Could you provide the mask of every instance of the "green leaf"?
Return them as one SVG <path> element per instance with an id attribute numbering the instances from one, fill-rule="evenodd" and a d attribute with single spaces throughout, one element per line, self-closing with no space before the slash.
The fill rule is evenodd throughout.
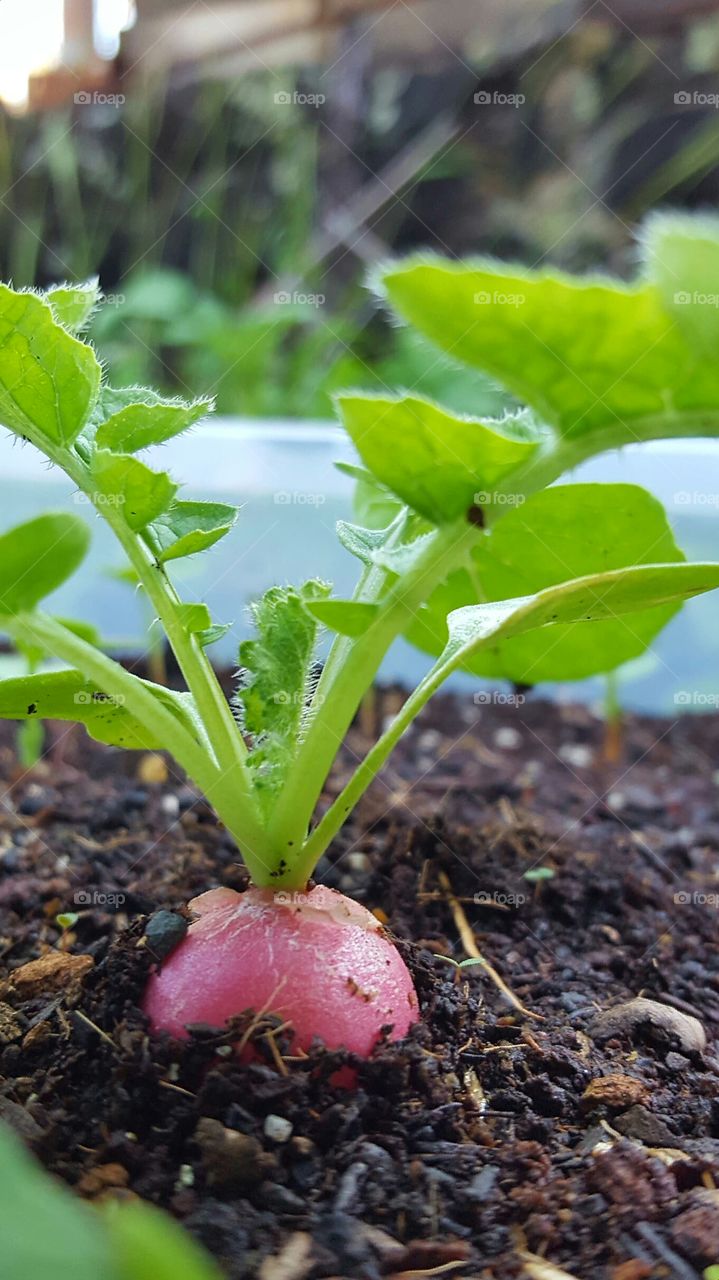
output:
<path id="1" fill-rule="evenodd" d="M 644 224 L 641 235 L 642 256 L 648 271 L 656 281 L 666 308 L 687 340 L 711 360 L 719 342 L 719 220 L 716 216 L 676 213 L 659 213 L 651 216 Z"/>
<path id="2" fill-rule="evenodd" d="M 155 444 L 161 443 L 183 432 L 212 411 L 213 401 L 209 399 L 187 402 L 180 399 L 166 399 L 150 390 L 138 386 L 120 390 L 105 388 L 102 392 L 93 418 L 98 422 L 95 439 L 98 447 L 118 452 L 134 453 Z"/>
<path id="3" fill-rule="evenodd" d="M 167 473 L 155 472 L 132 456 L 112 453 L 108 450 L 99 450 L 93 455 L 91 467 L 92 481 L 96 487 L 92 497 L 97 506 L 112 505 L 122 510 L 123 517 L 130 528 L 136 531 L 142 530 L 170 507 L 177 488 Z"/>
<path id="4" fill-rule="evenodd" d="M 113 1264 L 109 1242 L 100 1220 L 92 1210 L 58 1181 L 46 1175 L 11 1134 L 3 1127 L 0 1131 L 0 1173 L 3 1190 L 0 1202 L 1 1269 L 3 1280 L 40 1280 L 45 1277 L 55 1280 L 131 1280 L 130 1276 L 121 1278 Z"/>
<path id="5" fill-rule="evenodd" d="M 126 711 L 123 698 L 112 697 L 101 691 L 95 683 L 76 670 L 58 670 L 0 681 L 0 718 L 14 720 L 54 719 L 84 724 L 92 738 L 106 744 L 132 749 L 154 750 L 171 748 L 172 744 L 155 737 L 151 729 Z M 194 733 L 189 695 L 178 694 L 146 681 L 137 681 L 147 688 Z"/>
<path id="6" fill-rule="evenodd" d="M 447 614 L 462 605 L 532 594 L 547 587 L 592 574 L 634 565 L 680 561 L 684 558 L 676 544 L 660 503 L 637 485 L 563 485 L 543 491 L 512 510 L 483 535 L 471 558 L 471 569 L 456 571 L 439 587 L 408 632 L 408 637 L 423 650 L 436 654 L 442 650 L 447 637 Z M 640 609 L 631 620 L 608 618 L 590 629 L 576 625 L 558 626 L 540 640 L 536 635 L 503 641 L 479 653 L 469 668 L 474 674 L 503 677 L 519 682 L 535 683 L 548 680 L 578 679 L 608 670 L 642 653 L 676 611 L 677 605 L 666 604 L 652 609 Z"/>
<path id="7" fill-rule="evenodd" d="M 231 629 L 232 623 L 220 624 L 213 624 L 208 607 L 201 603 L 180 604 L 179 611 L 185 628 L 189 633 L 197 635 L 201 645 L 207 647 L 222 638 Z"/>
<path id="8" fill-rule="evenodd" d="M 183 626 L 188 633 L 198 633 L 210 628 L 211 624 L 211 616 L 208 607 L 203 603 L 188 603 L 179 605 L 179 611 Z"/>
<path id="9" fill-rule="evenodd" d="M 163 562 L 187 556 L 207 549 L 231 530 L 237 520 L 238 508 L 222 503 L 194 501 L 177 501 L 154 523 L 152 528 L 160 547 L 158 559 Z"/>
<path id="10" fill-rule="evenodd" d="M 207 648 L 222 639 L 232 628 L 233 623 L 224 623 L 222 624 L 214 624 L 199 633 L 198 637 L 203 648 Z"/>
<path id="11" fill-rule="evenodd" d="M 459 263 L 428 258 L 407 260 L 387 270 L 381 280 L 393 308 L 455 357 L 487 371 L 580 449 L 578 457 L 634 441 L 665 436 L 719 434 L 719 367 L 714 359 L 702 356 L 677 323 L 678 308 L 666 308 L 666 284 L 654 283 L 660 268 L 653 257 L 639 283 L 628 285 L 603 276 L 574 277 L 546 268 L 527 270 L 487 260 Z M 699 323 L 709 331 L 717 316 L 708 305 L 698 313 Z M 702 284 L 707 293 L 719 292 L 719 279 L 713 277 Z M 681 291 L 681 278 L 673 286 Z"/>
<path id="12" fill-rule="evenodd" d="M 56 323 L 49 303 L 30 292 L 16 292 L 0 284 L 0 423 L 18 434 L 30 437 L 37 444 L 47 441 L 54 445 L 69 445 L 81 431 L 95 404 L 101 380 L 101 369 L 91 347 L 77 340 Z"/>
<path id="13" fill-rule="evenodd" d="M 56 621 L 90 644 L 100 649 L 102 643 L 99 633 L 93 625 L 79 620 L 56 617 Z M 15 644 L 18 651 L 26 657 L 30 670 L 36 668 L 47 656 L 47 651 L 37 644 L 27 644 L 20 640 L 16 640 Z"/>
<path id="14" fill-rule="evenodd" d="M 345 426 L 369 471 L 413 509 L 438 525 L 462 517 L 473 503 L 487 501 L 496 484 L 531 456 L 542 437 L 527 414 L 512 415 L 490 423 L 452 415 L 430 402 L 411 396 L 396 400 L 387 397 L 364 395 L 340 395 L 336 400 Z"/>
<path id="15" fill-rule="evenodd" d="M 81 333 L 87 326 L 100 300 L 101 294 L 97 278 L 78 285 L 67 284 L 52 286 L 46 291 L 46 298 L 51 308 L 56 322 L 73 334 Z"/>
<path id="16" fill-rule="evenodd" d="M 356 481 L 353 504 L 355 513 L 365 526 L 373 530 L 380 530 L 391 524 L 402 508 L 402 503 L 365 468 L 342 462 L 336 462 L 334 467 Z"/>
<path id="17" fill-rule="evenodd" d="M 82 562 L 89 545 L 90 533 L 86 524 L 76 516 L 63 513 L 48 513 L 19 525 L 0 536 L 0 614 L 12 614 L 34 608 L 41 600 L 64 582 Z"/>
<path id="18" fill-rule="evenodd" d="M 252 736 L 254 744 L 248 762 L 256 768 L 257 787 L 270 798 L 281 788 L 284 776 L 294 754 L 311 688 L 311 666 L 319 623 L 308 612 L 308 605 L 326 598 L 330 590 L 328 584 L 313 579 L 298 589 L 273 587 L 251 608 L 258 639 L 246 640 L 240 645 L 239 658 L 243 671 L 237 699 L 245 731 Z"/>
<path id="19" fill-rule="evenodd" d="M 383 546 L 390 529 L 368 529 L 339 520 L 336 525 L 336 531 L 341 544 L 353 555 L 366 565 L 373 562 L 374 553 Z"/>
<path id="20" fill-rule="evenodd" d="M 104 1213 L 104 1221 L 121 1280 L 223 1280 L 223 1275 L 213 1261 L 171 1217 L 143 1201 L 108 1204 Z"/>
<path id="21" fill-rule="evenodd" d="M 372 562 L 399 577 L 412 570 L 432 539 L 431 533 L 426 533 L 396 546 L 379 548 L 373 553 Z"/>
<path id="22" fill-rule="evenodd" d="M 310 614 L 325 626 L 345 636 L 356 637 L 363 634 L 376 618 L 380 607 L 376 604 L 348 600 L 316 600 L 305 603 Z"/>
<path id="23" fill-rule="evenodd" d="M 467 606 L 454 611 L 448 617 L 448 641 L 437 665 L 450 671 L 466 665 L 483 648 L 495 649 L 501 642 L 514 640 L 538 629 L 546 630 L 548 636 L 564 625 L 581 625 L 590 621 L 599 626 L 602 620 L 676 604 L 687 598 L 719 587 L 719 563 L 680 563 L 644 565 L 590 575 L 551 587 L 534 595 L 486 604 Z"/>

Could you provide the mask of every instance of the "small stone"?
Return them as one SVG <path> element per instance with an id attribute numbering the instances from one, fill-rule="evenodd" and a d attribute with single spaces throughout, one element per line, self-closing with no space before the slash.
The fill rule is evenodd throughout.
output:
<path id="1" fill-rule="evenodd" d="M 175 912 L 167 910 L 161 910 L 154 913 L 148 921 L 145 932 L 145 937 L 148 949 L 157 960 L 162 961 L 182 942 L 186 935 L 188 928 L 188 921 L 182 916 Z"/>
<path id="2" fill-rule="evenodd" d="M 360 874 L 364 874 L 369 870 L 370 864 L 370 860 L 366 853 L 359 851 L 349 853 L 342 861 L 347 866 L 350 871 Z"/>
<path id="3" fill-rule="evenodd" d="M 677 1143 L 677 1138 L 662 1120 L 654 1116 L 643 1105 L 634 1105 L 627 1111 L 614 1119 L 614 1127 L 626 1136 L 637 1140 L 650 1147 L 675 1147 Z"/>
<path id="4" fill-rule="evenodd" d="M 666 1066 L 672 1071 L 679 1072 L 686 1070 L 690 1065 L 690 1059 L 683 1055 L 676 1052 L 671 1051 L 666 1055 L 665 1062 Z"/>
<path id="5" fill-rule="evenodd" d="M 121 803 L 126 809 L 137 810 L 141 810 L 145 808 L 149 798 L 148 791 L 138 788 L 126 791 L 122 796 Z"/>
<path id="6" fill-rule="evenodd" d="M 566 763 L 575 768 L 586 768 L 592 765 L 594 758 L 594 753 L 592 749 L 585 744 L 577 743 L 566 743 L 559 747 L 558 756 Z"/>
<path id="7" fill-rule="evenodd" d="M 719 1257 L 719 1194 L 718 1190 L 702 1189 L 695 1189 L 692 1193 L 693 1204 L 674 1219 L 670 1227 L 671 1235 L 677 1247 L 697 1265 L 702 1267 L 715 1262 Z"/>
<path id="8" fill-rule="evenodd" d="M 622 1074 L 610 1074 L 593 1079 L 584 1091 L 583 1100 L 593 1105 L 598 1104 L 619 1110 L 634 1105 L 646 1097 L 647 1089 L 639 1080 Z"/>
<path id="9" fill-rule="evenodd" d="M 194 1186 L 195 1177 L 193 1167 L 187 1163 L 180 1166 L 179 1173 L 176 1185 L 177 1188 L 188 1188 Z"/>
<path id="10" fill-rule="evenodd" d="M 225 1128 L 219 1121 L 208 1117 L 202 1117 L 196 1126 L 194 1138 L 200 1149 L 209 1185 L 242 1190 L 255 1186 L 273 1164 L 273 1158 L 266 1155 L 257 1139 L 237 1131 Z"/>
<path id="11" fill-rule="evenodd" d="M 95 963 L 90 955 L 76 955 L 52 950 L 38 959 L 24 964 L 9 974 L 8 985 L 20 998 L 28 999 L 40 994 L 58 991 L 64 991 L 73 994 L 79 987 L 82 980 Z"/>
<path id="12" fill-rule="evenodd" d="M 650 1026 L 663 1032 L 675 1039 L 684 1053 L 702 1053 L 706 1046 L 706 1034 L 699 1020 L 672 1007 L 643 997 L 637 997 L 600 1012 L 589 1026 L 589 1032 L 595 1040 L 604 1041 L 623 1035 L 633 1036 L 643 1026 Z"/>
<path id="13" fill-rule="evenodd" d="M 160 804 L 160 808 L 164 816 L 170 819 L 176 819 L 180 813 L 180 802 L 178 796 L 173 793 L 168 793 L 162 797 Z"/>
<path id="14" fill-rule="evenodd" d="M 141 757 L 138 765 L 137 774 L 138 780 L 147 785 L 167 783 L 168 775 L 167 764 L 163 756 L 157 753 L 147 753 Z"/>
<path id="15" fill-rule="evenodd" d="M 285 1118 L 273 1114 L 269 1114 L 266 1118 L 263 1126 L 263 1130 L 266 1136 L 277 1143 L 284 1143 L 288 1141 L 292 1134 L 293 1130 L 293 1124 Z"/>
<path id="16" fill-rule="evenodd" d="M 511 727 L 501 727 L 496 730 L 494 734 L 494 743 L 498 748 L 506 750 L 515 750 L 521 746 L 522 740 L 522 736 L 518 730 L 510 726 Z"/>
<path id="17" fill-rule="evenodd" d="M 0 1121 L 13 1129 L 18 1136 L 28 1143 L 36 1142 L 44 1136 L 44 1131 L 31 1114 L 24 1107 L 8 1098 L 0 1095 Z"/>

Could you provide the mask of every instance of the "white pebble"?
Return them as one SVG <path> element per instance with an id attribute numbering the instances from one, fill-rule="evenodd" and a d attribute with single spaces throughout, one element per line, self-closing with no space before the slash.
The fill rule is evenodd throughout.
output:
<path id="1" fill-rule="evenodd" d="M 171 819 L 175 819 L 179 816 L 180 810 L 180 804 L 177 795 L 169 793 L 162 797 L 160 807 L 164 815 Z"/>
<path id="2" fill-rule="evenodd" d="M 352 872 L 363 873 L 369 869 L 370 861 L 366 853 L 359 851 L 355 851 L 348 854 L 345 859 L 347 866 Z"/>
<path id="3" fill-rule="evenodd" d="M 565 743 L 560 748 L 558 753 L 560 758 L 573 767 L 582 768 L 590 766 L 594 759 L 594 754 L 590 747 L 584 744 L 576 743 Z"/>
<path id="4" fill-rule="evenodd" d="M 522 739 L 521 735 L 518 730 L 511 727 L 502 727 L 497 729 L 494 735 L 494 742 L 497 747 L 508 750 L 515 750 L 521 745 Z"/>
<path id="5" fill-rule="evenodd" d="M 293 1131 L 293 1126 L 291 1122 L 284 1118 L 270 1113 L 266 1118 L 263 1127 L 265 1135 L 272 1140 L 279 1143 L 287 1142 L 291 1136 Z"/>

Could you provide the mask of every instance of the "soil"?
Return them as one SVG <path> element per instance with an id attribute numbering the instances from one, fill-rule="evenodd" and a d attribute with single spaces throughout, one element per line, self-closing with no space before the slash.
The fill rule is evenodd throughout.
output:
<path id="1" fill-rule="evenodd" d="M 367 1063 L 320 1049 L 294 1059 L 271 1017 L 241 1016 L 233 1029 L 252 1033 L 256 1059 L 242 1066 L 231 1048 L 232 1030 L 196 1027 L 188 1044 L 149 1037 L 138 1004 L 153 956 L 144 936 L 148 915 L 160 908 L 181 909 L 189 897 L 216 884 L 245 885 L 236 850 L 199 796 L 165 762 L 90 744 L 82 730 L 53 725 L 47 759 L 27 774 L 15 764 L 10 725 L 0 741 L 0 956 L 6 981 L 0 991 L 0 1117 L 17 1128 L 45 1165 L 87 1198 L 140 1196 L 168 1208 L 217 1258 L 231 1280 L 317 1280 L 321 1277 L 559 1278 L 541 1259 L 582 1280 L 694 1280 L 719 1259 L 719 915 L 719 717 L 661 720 L 627 717 L 616 763 L 602 724 L 583 708 L 535 702 L 475 704 L 471 697 L 439 699 L 413 730 L 318 870 L 318 878 L 356 896 L 376 911 L 397 937 L 417 982 L 424 1018 L 407 1041 L 381 1046 Z M 389 690 L 363 711 L 325 796 L 336 791 L 371 722 L 393 712 L 399 695 Z M 522 1011 L 480 965 L 458 970 L 445 957 L 465 958 L 466 922 L 482 955 L 499 971 Z"/>

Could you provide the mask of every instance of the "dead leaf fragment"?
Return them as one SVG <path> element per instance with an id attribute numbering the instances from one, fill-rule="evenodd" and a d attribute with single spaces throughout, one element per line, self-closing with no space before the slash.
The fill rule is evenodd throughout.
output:
<path id="1" fill-rule="evenodd" d="M 590 1082 L 582 1095 L 585 1102 L 592 1104 L 604 1105 L 612 1109 L 620 1110 L 631 1106 L 644 1100 L 647 1094 L 647 1088 L 640 1080 L 618 1073 L 597 1077 Z"/>
<path id="2" fill-rule="evenodd" d="M 73 994 L 77 991 L 84 977 L 94 965 L 94 959 L 88 955 L 75 955 L 58 951 L 51 951 L 38 959 L 24 964 L 10 974 L 8 984 L 9 989 L 22 999 L 30 999 L 37 995 L 61 991 Z"/>

